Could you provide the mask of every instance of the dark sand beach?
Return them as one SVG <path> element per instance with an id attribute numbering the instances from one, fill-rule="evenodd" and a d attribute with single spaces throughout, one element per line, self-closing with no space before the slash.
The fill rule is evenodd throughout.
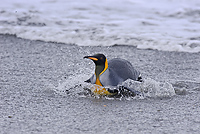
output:
<path id="1" fill-rule="evenodd" d="M 82 47 L 74 45 L 57 43 L 52 42 L 34 41 L 18 38 L 12 35 L 0 35 L 0 99 L 0 133 L 5 134 L 19 134 L 32 133 L 36 134 L 70 133 L 109 133 L 125 133 L 156 133 L 160 134 L 169 133 L 184 134 L 182 133 L 199 134 L 200 124 L 200 53 L 169 52 L 153 50 L 143 50 L 128 46 L 122 46 L 118 45 L 110 47 Z M 84 56 L 102 52 L 110 59 L 116 57 L 127 59 L 141 72 L 144 78 L 150 78 L 160 82 L 170 82 L 175 88 L 179 88 L 184 90 L 171 97 L 167 98 L 124 99 L 122 100 L 91 97 L 82 97 L 78 95 L 72 96 L 66 93 L 61 94 L 55 91 L 54 87 L 58 86 L 61 81 L 65 81 L 70 76 L 74 76 L 83 74 L 89 77 L 94 69 L 93 63 L 87 60 L 83 60 Z"/>

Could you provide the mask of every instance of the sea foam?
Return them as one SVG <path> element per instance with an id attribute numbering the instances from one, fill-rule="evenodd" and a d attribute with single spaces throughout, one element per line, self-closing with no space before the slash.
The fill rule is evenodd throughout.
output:
<path id="1" fill-rule="evenodd" d="M 198 52 L 200 52 L 200 7 L 200 1 L 194 0 L 189 1 L 185 0 L 178 1 L 174 0 L 165 0 L 161 1 L 155 0 L 139 0 L 141 1 L 133 0 L 100 0 L 102 1 L 88 0 L 83 1 L 81 0 L 59 0 L 55 1 L 49 0 L 8 0 L 2 0 L 0 7 L 0 34 L 14 34 L 18 37 L 34 40 L 50 41 L 57 42 L 76 44 L 80 46 L 111 46 L 116 44 L 123 45 L 128 45 L 135 46 L 141 49 L 154 49 L 166 51 Z"/>

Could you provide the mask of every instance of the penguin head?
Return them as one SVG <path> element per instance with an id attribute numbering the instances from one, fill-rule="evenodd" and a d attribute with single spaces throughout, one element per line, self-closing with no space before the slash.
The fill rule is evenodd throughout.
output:
<path id="1" fill-rule="evenodd" d="M 105 55 L 101 54 L 96 54 L 92 56 L 87 56 L 83 57 L 86 58 L 90 59 L 94 62 L 96 66 L 105 66 L 106 59 Z"/>
<path id="2" fill-rule="evenodd" d="M 96 54 L 92 56 L 87 56 L 83 57 L 86 58 L 90 59 L 94 62 L 96 66 L 95 70 L 95 74 L 98 76 L 102 74 L 108 67 L 108 63 L 106 58 L 105 55 L 101 54 Z"/>

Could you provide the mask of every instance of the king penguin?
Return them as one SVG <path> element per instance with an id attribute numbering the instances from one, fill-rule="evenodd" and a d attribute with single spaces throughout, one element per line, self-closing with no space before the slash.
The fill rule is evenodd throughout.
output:
<path id="1" fill-rule="evenodd" d="M 103 87 L 110 86 L 116 86 L 120 84 L 128 79 L 133 79 L 131 80 L 142 82 L 142 79 L 141 74 L 139 71 L 135 70 L 131 63 L 129 61 L 119 58 L 115 58 L 108 61 L 104 54 L 96 54 L 92 56 L 86 56 L 83 58 L 87 58 L 92 60 L 95 64 L 95 72 L 92 76 L 92 77 L 85 81 L 86 82 L 93 84 L 95 84 L 103 88 L 93 90 L 92 89 L 93 93 L 100 95 L 114 95 L 119 91 L 117 90 L 106 89 Z M 125 87 L 124 88 L 129 90 L 130 91 L 134 92 L 133 90 Z"/>

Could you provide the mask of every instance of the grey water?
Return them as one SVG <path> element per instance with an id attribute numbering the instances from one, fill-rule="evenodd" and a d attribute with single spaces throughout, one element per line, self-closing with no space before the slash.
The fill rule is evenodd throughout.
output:
<path id="1" fill-rule="evenodd" d="M 130 133 L 174 133 L 178 134 L 189 133 L 198 134 L 200 129 L 200 72 L 199 68 L 200 64 L 199 53 L 168 52 L 153 50 L 142 50 L 132 46 L 92 47 L 82 47 L 74 45 L 49 42 L 27 40 L 10 35 L 0 35 L 0 99 L 0 133 L 5 134 L 36 133 Z M 129 60 L 142 74 L 144 78 L 150 78 L 157 82 L 170 83 L 173 87 L 176 94 L 168 97 L 151 97 L 139 98 L 125 97 L 121 99 L 110 98 L 79 94 L 86 92 L 82 87 L 72 87 L 76 81 L 81 81 L 85 78 L 90 77 L 94 70 L 93 63 L 83 59 L 84 55 L 94 54 L 99 52 L 104 53 L 109 59 L 117 57 L 123 58 Z M 59 85 L 68 82 L 67 85 L 72 85 L 69 92 L 62 90 L 58 90 Z M 64 87 L 64 88 L 69 91 L 69 87 Z M 68 79 L 73 76 L 72 80 Z"/>

